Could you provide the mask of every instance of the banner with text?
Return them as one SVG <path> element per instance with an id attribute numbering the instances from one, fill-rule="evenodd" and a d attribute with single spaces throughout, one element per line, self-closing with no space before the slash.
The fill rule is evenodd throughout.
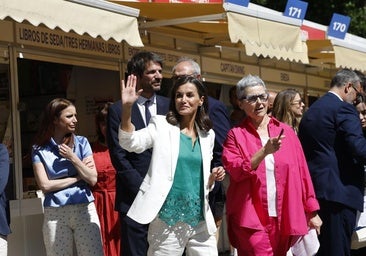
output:
<path id="1" fill-rule="evenodd" d="M 50 30 L 50 29 L 23 24 L 16 24 L 16 42 L 20 44 L 27 45 L 36 46 L 45 48 L 85 54 L 96 55 L 117 58 L 122 58 L 122 45 L 113 40 L 105 41 L 102 39 L 96 39 L 89 36 L 82 36 L 72 33 L 68 33 L 58 30 Z"/>

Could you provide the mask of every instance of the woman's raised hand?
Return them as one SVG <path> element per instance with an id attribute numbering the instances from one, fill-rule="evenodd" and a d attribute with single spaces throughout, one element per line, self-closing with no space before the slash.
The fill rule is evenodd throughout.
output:
<path id="1" fill-rule="evenodd" d="M 137 91 L 136 90 L 137 77 L 135 75 L 131 74 L 132 75 L 129 75 L 125 84 L 124 80 L 121 81 L 121 96 L 122 104 L 125 105 L 131 105 L 137 100 L 140 95 L 142 91 L 142 89 L 141 89 Z"/>

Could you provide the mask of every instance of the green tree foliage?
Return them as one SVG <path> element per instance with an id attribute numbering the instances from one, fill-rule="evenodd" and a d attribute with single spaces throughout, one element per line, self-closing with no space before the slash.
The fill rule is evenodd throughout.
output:
<path id="1" fill-rule="evenodd" d="M 349 16 L 351 17 L 351 21 L 350 26 L 348 32 L 352 34 L 360 36 L 366 38 L 366 0 L 354 0 L 350 1 L 330 0 L 325 1 L 317 0 L 308 0 L 308 6 L 306 15 L 305 19 L 311 21 L 327 26 L 328 26 L 331 20 L 333 13 L 336 13 Z M 273 9 L 282 12 L 284 11 L 288 0 L 279 0 L 275 1 L 271 0 L 251 0 L 250 2 Z"/>
<path id="2" fill-rule="evenodd" d="M 354 6 L 356 5 L 352 2 L 348 2 L 346 5 L 347 15 L 351 17 L 351 22 L 349 30 L 349 33 L 353 34 L 366 38 L 366 2 L 362 3 L 364 4 L 360 6 Z"/>

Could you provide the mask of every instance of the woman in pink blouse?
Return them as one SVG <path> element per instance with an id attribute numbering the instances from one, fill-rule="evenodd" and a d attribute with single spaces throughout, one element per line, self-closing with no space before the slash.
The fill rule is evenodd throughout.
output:
<path id="1" fill-rule="evenodd" d="M 230 175 L 230 183 L 227 194 L 227 211 L 228 231 L 230 242 L 238 251 L 238 255 L 262 255 L 274 255 L 278 256 L 285 255 L 288 250 L 298 237 L 307 234 L 309 228 L 315 228 L 319 234 L 322 222 L 317 214 L 319 207 L 315 194 L 305 158 L 299 141 L 292 128 L 267 115 L 268 97 L 264 82 L 257 76 L 248 75 L 237 83 L 237 93 L 240 108 L 245 111 L 247 117 L 236 127 L 230 130 L 223 148 L 223 161 L 224 167 Z"/>

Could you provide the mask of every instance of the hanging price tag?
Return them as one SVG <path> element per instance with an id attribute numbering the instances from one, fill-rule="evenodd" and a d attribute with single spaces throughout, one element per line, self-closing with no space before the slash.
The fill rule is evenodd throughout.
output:
<path id="1" fill-rule="evenodd" d="M 225 0 L 226 3 L 230 3 L 246 7 L 248 7 L 249 3 L 249 0 Z"/>
<path id="2" fill-rule="evenodd" d="M 284 14 L 284 16 L 286 16 L 302 20 L 304 20 L 308 5 L 308 3 L 303 1 L 297 0 L 288 0 Z"/>
<path id="3" fill-rule="evenodd" d="M 347 33 L 351 18 L 348 16 L 341 15 L 336 13 L 334 13 L 329 26 L 328 29 L 328 36 L 330 36 L 341 39 L 344 39 L 346 34 Z"/>

